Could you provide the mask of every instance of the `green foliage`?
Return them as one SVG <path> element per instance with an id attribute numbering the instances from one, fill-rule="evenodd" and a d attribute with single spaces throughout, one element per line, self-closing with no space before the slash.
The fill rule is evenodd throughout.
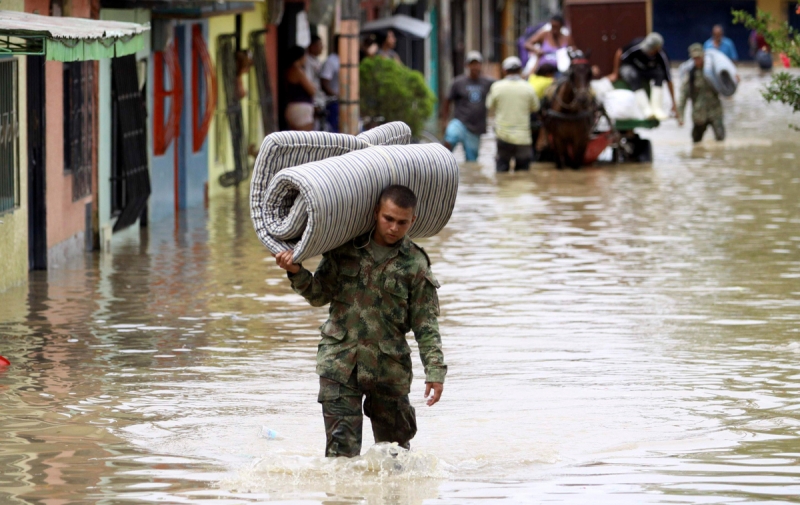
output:
<path id="1" fill-rule="evenodd" d="M 373 118 L 383 117 L 386 122 L 395 121 L 402 121 L 409 125 L 413 135 L 418 135 L 422 130 L 425 122 L 433 113 L 436 97 L 426 84 L 423 76 L 420 72 L 409 69 L 392 59 L 376 56 L 363 59 L 360 65 L 360 99 L 361 115 Z"/>
<path id="2" fill-rule="evenodd" d="M 795 67 L 800 66 L 800 33 L 785 23 L 777 23 L 769 13 L 759 10 L 755 16 L 743 11 L 732 10 L 734 23 L 742 25 L 761 34 L 770 46 L 773 52 L 784 53 Z M 786 104 L 792 107 L 794 112 L 800 111 L 800 76 L 795 76 L 785 72 L 776 73 L 772 80 L 762 92 L 762 96 L 769 102 L 778 102 Z"/>

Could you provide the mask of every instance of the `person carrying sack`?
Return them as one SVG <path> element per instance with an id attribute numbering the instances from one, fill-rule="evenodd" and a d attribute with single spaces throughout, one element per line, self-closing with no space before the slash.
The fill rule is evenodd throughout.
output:
<path id="1" fill-rule="evenodd" d="M 692 100 L 692 140 L 696 143 L 701 141 L 706 129 L 710 125 L 713 129 L 716 140 L 721 142 L 725 137 L 725 131 L 722 105 L 718 93 L 712 85 L 706 78 L 703 71 L 705 55 L 703 47 L 699 42 L 689 46 L 689 56 L 694 60 L 694 65 L 684 78 L 681 87 L 681 95 L 678 107 L 678 123 L 682 125 L 688 99 Z"/>
<path id="2" fill-rule="evenodd" d="M 325 253 L 314 274 L 293 261 L 293 250 L 276 254 L 276 264 L 287 272 L 293 289 L 315 307 L 330 304 L 328 320 L 322 326 L 316 368 L 320 384 L 318 400 L 322 406 L 326 435 L 326 457 L 356 457 L 361 452 L 363 415 L 370 416 L 375 442 L 394 442 L 407 449 L 417 430 L 415 410 L 408 397 L 412 380 L 411 352 L 404 335 L 413 329 L 425 371 L 427 405 L 432 406 L 441 398 L 447 367 L 444 361 L 438 325 L 439 306 L 437 294 L 438 282 L 431 271 L 429 257 L 405 235 L 416 220 L 417 196 L 406 186 L 392 185 L 383 190 L 374 211 L 375 227 L 370 231 L 329 252 Z"/>
<path id="3" fill-rule="evenodd" d="M 611 76 L 611 82 L 621 78 L 635 94 L 637 104 L 643 113 L 645 118 L 654 118 L 662 122 L 670 116 L 663 110 L 663 83 L 667 83 L 672 103 L 672 110 L 676 113 L 675 106 L 674 88 L 671 77 L 669 60 L 663 50 L 664 41 L 662 36 L 654 31 L 643 38 L 637 38 L 615 53 L 614 71 Z M 646 89 L 647 85 L 651 85 L 649 98 Z"/>

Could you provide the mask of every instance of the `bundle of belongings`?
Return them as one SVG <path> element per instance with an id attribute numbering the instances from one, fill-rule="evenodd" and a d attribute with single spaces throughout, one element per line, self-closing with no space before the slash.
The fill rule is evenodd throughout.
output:
<path id="1" fill-rule="evenodd" d="M 738 73 L 735 63 L 723 53 L 716 49 L 710 48 L 704 50 L 703 54 L 704 60 L 703 75 L 717 92 L 723 96 L 730 97 L 736 92 L 738 84 Z M 695 66 L 694 60 L 691 58 L 679 66 L 679 73 L 681 82 L 688 78 L 689 74 Z"/>
<path id="2" fill-rule="evenodd" d="M 602 104 L 605 109 L 606 113 L 611 120 L 624 120 L 628 119 L 637 120 L 642 120 L 646 119 L 644 113 L 637 103 L 634 92 L 628 89 L 616 89 L 607 76 L 599 79 L 591 81 L 591 87 L 596 99 Z"/>
<path id="3" fill-rule="evenodd" d="M 458 166 L 451 152 L 440 144 L 410 144 L 412 131 L 403 122 L 393 122 L 373 129 L 356 136 L 323 132 L 279 132 L 268 135 L 263 142 L 256 160 L 251 183 L 251 216 L 258 237 L 273 254 L 294 249 L 293 259 L 295 263 L 329 251 L 371 230 L 374 226 L 374 208 L 383 189 L 396 183 L 409 187 L 417 196 L 417 219 L 407 234 L 412 238 L 434 236 L 448 223 L 454 207 L 458 185 Z"/>

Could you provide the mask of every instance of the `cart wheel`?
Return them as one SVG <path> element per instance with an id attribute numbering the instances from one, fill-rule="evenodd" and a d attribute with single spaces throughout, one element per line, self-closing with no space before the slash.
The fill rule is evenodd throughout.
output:
<path id="1" fill-rule="evenodd" d="M 652 149 L 652 145 L 650 140 L 646 139 L 638 139 L 637 146 L 637 161 L 641 163 L 651 163 L 653 160 Z"/>

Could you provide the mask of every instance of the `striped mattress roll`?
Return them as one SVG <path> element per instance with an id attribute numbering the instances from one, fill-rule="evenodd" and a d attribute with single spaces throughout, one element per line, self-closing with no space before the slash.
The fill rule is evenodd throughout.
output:
<path id="1" fill-rule="evenodd" d="M 411 139 L 411 129 L 403 122 L 392 122 L 375 128 L 356 136 L 323 132 L 312 132 L 290 131 L 273 133 L 265 137 L 254 165 L 251 181 L 251 192 L 250 197 L 251 215 L 257 235 L 268 247 L 265 237 L 269 235 L 263 219 L 266 192 L 273 177 L 280 171 L 286 168 L 321 160 L 378 145 L 407 145 Z"/>
<path id="2" fill-rule="evenodd" d="M 458 166 L 451 152 L 439 144 L 400 146 L 376 146 L 320 161 L 284 169 L 273 178 L 265 198 L 262 216 L 266 233 L 258 236 L 272 253 L 293 249 L 296 263 L 331 250 L 372 229 L 374 225 L 374 208 L 383 189 L 393 184 L 401 184 L 410 188 L 418 197 L 417 220 L 408 232 L 410 237 L 428 237 L 437 234 L 449 221 L 454 207 L 458 184 Z"/>
<path id="3" fill-rule="evenodd" d="M 387 145 L 406 145 L 410 143 L 412 137 L 410 127 L 402 122 L 398 121 L 382 125 L 359 134 L 356 138 L 365 142 L 372 146 Z"/>

